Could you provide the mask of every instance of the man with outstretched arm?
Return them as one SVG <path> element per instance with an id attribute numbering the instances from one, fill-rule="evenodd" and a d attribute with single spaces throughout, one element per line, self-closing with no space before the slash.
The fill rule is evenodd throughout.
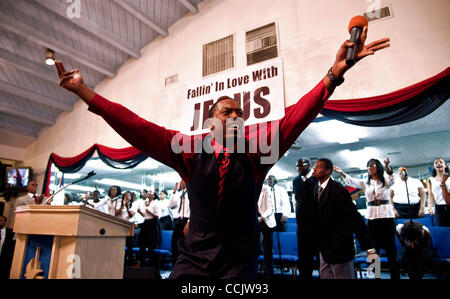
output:
<path id="1" fill-rule="evenodd" d="M 288 109 L 282 119 L 271 124 L 264 133 L 272 143 L 270 154 L 277 154 L 277 159 L 263 161 L 267 154 L 258 150 L 250 152 L 247 145 L 258 140 L 257 132 L 244 128 L 240 104 L 230 98 L 223 98 L 212 106 L 210 114 L 213 118 L 210 128 L 212 133 L 199 136 L 182 136 L 179 132 L 166 129 L 141 118 L 121 105 L 106 100 L 85 85 L 78 70 L 65 72 L 61 62 L 56 62 L 60 77 L 59 85 L 77 94 L 89 106 L 89 110 L 103 117 L 109 125 L 134 147 L 178 172 L 187 185 L 191 211 L 189 230 L 179 249 L 180 254 L 170 278 L 256 278 L 258 246 L 257 200 L 266 175 L 270 169 L 288 149 L 301 133 L 320 112 L 323 106 L 348 68 L 345 61 L 347 50 L 353 43 L 346 40 L 338 51 L 336 59 L 329 72 L 314 88 L 294 105 Z M 364 27 L 357 56 L 358 60 L 373 54 L 378 50 L 389 46 L 387 37 L 365 45 L 367 27 Z M 200 152 L 188 151 L 175 152 L 172 144 L 178 142 L 181 135 L 183 142 L 205 145 Z M 236 152 L 237 144 L 236 140 L 243 140 L 246 146 L 244 151 Z"/>

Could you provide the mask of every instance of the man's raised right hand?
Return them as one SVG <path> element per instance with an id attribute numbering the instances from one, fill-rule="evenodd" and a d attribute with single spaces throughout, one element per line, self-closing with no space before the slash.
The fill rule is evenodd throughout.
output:
<path id="1" fill-rule="evenodd" d="M 55 61 L 55 65 L 58 71 L 59 79 L 58 84 L 64 88 L 78 95 L 84 101 L 89 105 L 95 94 L 91 89 L 84 84 L 82 77 L 79 70 L 74 70 L 66 72 L 62 62 L 60 61 Z"/>
<path id="2" fill-rule="evenodd" d="M 74 70 L 67 72 L 65 70 L 62 62 L 60 61 L 55 61 L 55 65 L 58 71 L 59 79 L 59 80 L 58 84 L 63 87 L 70 91 L 75 92 L 83 84 L 83 80 L 81 75 L 78 70 Z"/>

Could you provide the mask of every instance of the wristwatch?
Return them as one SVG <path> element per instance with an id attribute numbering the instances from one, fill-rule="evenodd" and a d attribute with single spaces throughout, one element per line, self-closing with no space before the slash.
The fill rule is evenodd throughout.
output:
<path id="1" fill-rule="evenodd" d="M 343 83 L 345 79 L 343 77 L 339 78 L 335 78 L 332 72 L 332 68 L 330 68 L 327 74 L 327 76 L 331 82 L 334 86 L 338 86 L 342 84 Z"/>

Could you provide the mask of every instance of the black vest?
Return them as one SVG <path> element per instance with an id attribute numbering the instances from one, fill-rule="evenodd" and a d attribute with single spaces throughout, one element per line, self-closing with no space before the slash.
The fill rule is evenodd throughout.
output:
<path id="1" fill-rule="evenodd" d="M 259 238 L 257 220 L 257 203 L 262 186 L 256 184 L 249 157 L 245 154 L 231 154 L 229 168 L 224 181 L 223 198 L 221 203 L 218 207 L 218 186 L 219 176 L 218 165 L 214 153 L 196 153 L 193 158 L 190 179 L 187 186 L 190 202 L 191 213 L 190 218 L 190 232 L 204 238 L 198 238 L 194 248 L 186 248 L 190 254 L 196 255 L 196 249 L 201 250 L 203 257 L 211 261 L 217 259 L 229 263 L 241 264 L 254 261 L 258 254 Z M 204 256 L 206 251 L 208 256 Z"/>

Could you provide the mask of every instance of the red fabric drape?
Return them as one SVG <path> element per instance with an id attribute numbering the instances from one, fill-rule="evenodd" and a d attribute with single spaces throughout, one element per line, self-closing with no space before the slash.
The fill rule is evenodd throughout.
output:
<path id="1" fill-rule="evenodd" d="M 50 195 L 50 190 L 49 185 L 50 187 L 51 172 L 51 168 L 52 164 L 53 164 L 51 159 L 49 159 L 48 162 L 46 170 L 43 187 L 42 193 L 47 197 L 51 196 Z"/>
<path id="2" fill-rule="evenodd" d="M 343 112 L 354 112 L 374 110 L 391 106 L 412 98 L 430 88 L 450 74 L 450 68 L 446 68 L 444 71 L 430 78 L 405 88 L 383 95 L 364 98 L 344 100 L 330 100 L 323 106 L 326 109 Z"/>
<path id="3" fill-rule="evenodd" d="M 106 156 L 111 159 L 118 160 L 126 160 L 134 157 L 141 154 L 142 152 L 133 147 L 130 147 L 119 149 L 112 148 L 98 144 L 95 145 L 98 151 L 102 153 Z"/>
<path id="4" fill-rule="evenodd" d="M 47 196 L 50 196 L 51 169 L 52 165 L 54 164 L 64 172 L 70 173 L 77 171 L 84 166 L 87 161 L 91 158 L 95 151 L 105 156 L 112 161 L 122 162 L 121 161 L 133 160 L 135 158 L 143 155 L 143 153 L 133 147 L 130 147 L 117 149 L 97 144 L 95 144 L 80 154 L 73 157 L 62 157 L 52 152 L 48 161 L 42 192 Z M 142 157 L 136 163 L 140 162 L 146 157 Z"/>
<path id="5" fill-rule="evenodd" d="M 69 167 L 79 162 L 87 156 L 93 149 L 96 145 L 94 145 L 90 147 L 90 148 L 78 155 L 73 157 L 62 157 L 54 153 L 51 154 L 51 157 L 55 164 L 56 164 L 62 167 Z"/>

